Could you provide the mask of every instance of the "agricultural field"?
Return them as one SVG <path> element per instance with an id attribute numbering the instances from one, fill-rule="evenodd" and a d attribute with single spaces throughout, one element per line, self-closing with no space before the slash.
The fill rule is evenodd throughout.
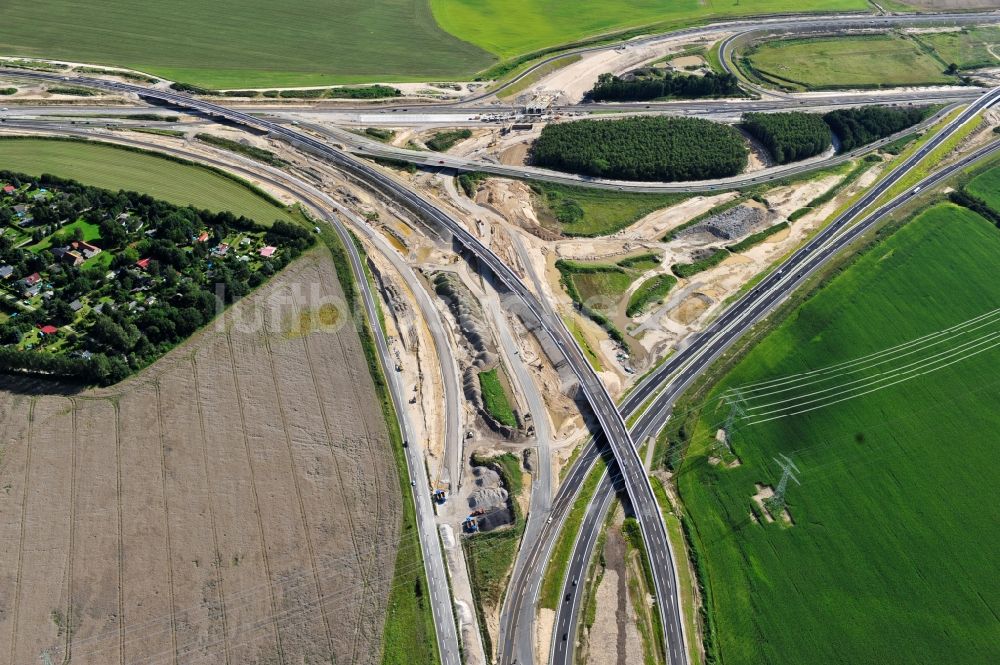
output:
<path id="1" fill-rule="evenodd" d="M 330 253 L 314 250 L 226 313 L 221 325 L 202 332 L 143 373 L 114 388 L 62 394 L 60 387 L 37 380 L 4 379 L 0 402 L 0 593 L 0 662 L 161 663 L 381 662 L 382 634 L 400 534 L 401 496 L 388 435 L 358 335 L 348 320 Z"/>
<path id="2" fill-rule="evenodd" d="M 217 212 L 229 211 L 237 215 L 242 215 L 266 225 L 277 219 L 294 222 L 292 213 L 264 198 L 239 181 L 198 165 L 181 163 L 153 154 L 132 151 L 107 144 L 19 137 L 0 139 L 0 164 L 4 170 L 38 174 L 50 173 L 88 185 L 116 191 L 120 189 L 142 192 L 177 205 L 188 205 Z"/>
<path id="3" fill-rule="evenodd" d="M 1000 397 L 995 369 L 1000 357 L 995 339 L 1000 330 L 996 306 L 1000 292 L 992 267 L 1000 246 L 1000 230 L 967 209 L 943 203 L 930 208 L 874 246 L 782 321 L 715 386 L 683 427 L 690 437 L 686 458 L 679 464 L 679 486 L 706 584 L 714 632 L 713 658 L 728 664 L 885 662 L 974 664 L 1000 661 L 1000 629 L 993 604 L 1000 594 L 995 562 L 1000 533 L 994 494 L 1000 479 L 994 456 Z M 730 436 L 738 463 L 713 442 L 727 410 L 716 406 L 720 395 L 740 386 L 745 415 Z M 787 513 L 759 498 L 777 486 L 781 471 L 774 458 L 786 454 L 800 470 L 787 489 Z M 833 367 L 984 316 L 964 328 L 848 366 Z M 759 383 L 829 367 L 825 373 L 770 385 Z"/>
<path id="4" fill-rule="evenodd" d="M 853 36 L 779 40 L 752 47 L 747 54 L 752 67 L 761 77 L 795 89 L 833 89 L 837 88 L 948 84 L 957 83 L 958 78 L 943 73 L 947 65 L 924 51 L 915 41 L 896 35 Z"/>
<path id="5" fill-rule="evenodd" d="M 209 88 L 276 87 L 303 86 L 382 80 L 395 81 L 466 77 L 495 61 L 487 52 L 446 33 L 436 23 L 426 0 L 383 0 L 377 3 L 360 0 L 296 0 L 279 5 L 261 0 L 231 3 L 178 0 L 167 4 L 130 1 L 102 5 L 99 11 L 86 11 L 70 0 L 11 0 L 4 5 L 4 19 L 0 24 L 0 52 L 5 54 L 127 66 L 159 76 Z"/>
<path id="6" fill-rule="evenodd" d="M 968 193 L 983 200 L 994 210 L 1000 212 L 1000 167 L 989 170 L 977 176 L 971 180 L 965 188 Z"/>
<path id="7" fill-rule="evenodd" d="M 807 0 L 801 3 L 790 0 L 752 0 L 747 2 L 684 0 L 669 2 L 652 2 L 648 0 L 623 0 L 612 3 L 593 0 L 429 0 L 434 17 L 444 30 L 484 50 L 505 58 L 594 36 L 639 26 L 654 25 L 659 29 L 706 20 L 713 17 L 784 12 L 823 11 L 866 11 L 871 7 L 862 0 Z"/>

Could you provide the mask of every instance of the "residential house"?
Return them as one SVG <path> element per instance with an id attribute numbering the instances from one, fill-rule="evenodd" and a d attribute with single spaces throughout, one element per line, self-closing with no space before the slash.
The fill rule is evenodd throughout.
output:
<path id="1" fill-rule="evenodd" d="M 14 271 L 13 267 L 9 265 L 0 266 L 0 278 L 5 279 L 9 279 L 12 275 Z"/>
<path id="2" fill-rule="evenodd" d="M 225 256 L 228 252 L 230 248 L 228 244 L 224 243 L 221 243 L 212 250 L 212 253 L 217 256 Z"/>
<path id="3" fill-rule="evenodd" d="M 10 185 L 5 185 L 3 188 L 3 192 L 5 195 L 9 195 L 13 194 L 16 190 L 14 186 Z"/>
<path id="4" fill-rule="evenodd" d="M 196 238 L 196 242 L 201 243 L 206 242 L 210 238 L 210 234 L 206 231 L 202 231 Z"/>
<path id="5" fill-rule="evenodd" d="M 63 262 L 69 265 L 78 266 L 84 262 L 84 257 L 78 252 L 74 250 L 68 250 L 61 257 Z"/>
<path id="6" fill-rule="evenodd" d="M 74 312 L 79 312 L 83 308 L 83 304 L 78 298 L 70 303 L 69 308 Z"/>
<path id="7" fill-rule="evenodd" d="M 36 272 L 24 278 L 23 278 L 22 282 L 24 285 L 29 287 L 34 286 L 41 281 L 40 273 Z"/>
<path id="8" fill-rule="evenodd" d="M 267 246 L 262 248 L 259 253 L 261 257 L 270 258 L 275 252 L 277 248 L 273 246 Z"/>
<path id="9" fill-rule="evenodd" d="M 139 268 L 143 270 L 148 270 L 151 260 L 150 258 L 143 258 L 136 262 L 136 264 Z"/>
<path id="10" fill-rule="evenodd" d="M 47 325 L 43 325 L 39 324 L 38 328 L 43 335 L 52 335 L 58 333 L 58 328 L 49 324 Z"/>
<path id="11" fill-rule="evenodd" d="M 97 246 L 85 241 L 78 241 L 71 243 L 71 247 L 81 253 L 85 259 L 89 259 L 101 253 L 102 249 Z"/>

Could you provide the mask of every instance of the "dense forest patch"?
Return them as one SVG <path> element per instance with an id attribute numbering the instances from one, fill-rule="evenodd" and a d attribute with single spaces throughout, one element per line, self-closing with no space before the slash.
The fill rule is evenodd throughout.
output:
<path id="1" fill-rule="evenodd" d="M 818 155 L 830 147 L 831 143 L 830 129 L 819 115 L 806 113 L 789 112 L 785 113 L 744 113 L 742 125 L 747 132 L 762 143 L 777 163 L 783 164 Z"/>
<path id="2" fill-rule="evenodd" d="M 643 181 L 685 181 L 728 177 L 740 173 L 747 165 L 748 149 L 739 133 L 730 126 L 696 118 L 666 117 L 633 117 L 616 120 L 589 120 L 547 125 L 532 147 L 531 160 L 534 165 L 590 176 Z"/>

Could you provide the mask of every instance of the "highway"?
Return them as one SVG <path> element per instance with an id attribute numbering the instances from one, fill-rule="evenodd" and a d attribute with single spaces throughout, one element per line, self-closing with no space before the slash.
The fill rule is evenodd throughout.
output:
<path id="1" fill-rule="evenodd" d="M 373 157 L 408 161 L 429 168 L 486 173 L 503 177 L 535 180 L 573 186 L 638 193 L 700 193 L 729 190 L 771 182 L 837 165 L 875 151 L 893 141 L 932 125 L 949 112 L 952 107 L 946 107 L 919 124 L 850 151 L 828 157 L 818 157 L 725 178 L 703 181 L 671 182 L 643 182 L 603 179 L 561 172 L 538 167 L 505 165 L 480 159 L 473 159 L 445 154 L 390 146 L 339 128 L 301 122 L 302 127 L 342 145 L 355 154 Z M 984 93 L 985 89 L 976 88 L 975 99 Z"/>
<path id="2" fill-rule="evenodd" d="M 205 156 L 116 135 L 95 137 L 92 133 L 70 126 L 55 128 L 49 125 L 25 128 L 44 132 L 93 138 L 164 152 L 227 170 L 240 172 L 252 178 L 262 178 L 308 205 L 312 212 L 331 224 L 348 254 L 354 279 L 362 296 L 365 317 L 376 343 L 382 371 L 385 377 L 399 422 L 401 437 L 413 443 L 404 450 L 416 510 L 418 531 L 437 639 L 443 665 L 461 665 L 460 652 L 451 595 L 437 528 L 422 446 L 413 439 L 406 409 L 406 393 L 395 371 L 395 361 L 379 321 L 377 303 L 363 266 L 363 260 L 346 227 L 331 209 L 353 217 L 349 211 L 326 194 L 302 180 L 287 173 L 237 155 L 227 155 L 228 159 L 243 165 L 237 168 L 229 161 L 214 160 Z M 455 432 L 453 423 L 449 422 L 448 434 L 453 440 L 461 437 L 460 429 Z M 356 225 L 362 230 L 370 227 L 355 218 Z M 457 386 L 453 386 L 449 396 L 455 401 Z M 428 325 L 434 330 L 433 317 L 427 317 Z M 426 297 L 421 309 L 432 306 Z M 452 357 L 449 348 L 443 362 Z"/>
<path id="3" fill-rule="evenodd" d="M 5 75 L 56 81 L 71 80 L 80 85 L 132 93 L 173 104 L 247 127 L 266 131 L 330 162 L 347 175 L 376 189 L 425 219 L 449 231 L 457 242 L 472 252 L 525 307 L 525 315 L 538 322 L 542 330 L 551 337 L 578 379 L 582 392 L 598 421 L 622 471 L 626 488 L 650 555 L 659 610 L 666 626 L 668 614 L 677 614 L 676 599 L 662 573 L 672 567 L 666 530 L 650 484 L 624 421 L 609 393 L 560 317 L 544 308 L 510 268 L 459 221 L 381 170 L 356 160 L 323 142 L 290 128 L 234 110 L 170 91 L 156 90 L 130 84 L 82 77 L 71 77 L 31 72 L 3 70 Z M 667 648 L 671 654 L 671 663 L 682 663 L 685 649 L 667 636 Z M 393 372 L 389 383 L 395 380 Z"/>
<path id="4" fill-rule="evenodd" d="M 851 151 L 826 157 L 817 157 L 726 178 L 704 181 L 670 182 L 637 182 L 588 177 L 536 167 L 505 165 L 492 161 L 397 147 L 385 144 L 344 129 L 301 121 L 292 121 L 316 135 L 335 142 L 354 154 L 373 157 L 408 161 L 429 168 L 471 172 L 482 172 L 503 177 L 535 180 L 580 187 L 641 193 L 692 193 L 721 191 L 771 182 L 840 164 L 876 150 L 897 139 L 930 126 L 950 111 L 951 107 L 947 106 L 917 125 Z M 949 91 L 936 94 L 925 99 L 926 103 L 938 103 L 975 100 L 986 91 L 981 88 L 967 88 L 956 93 Z M 36 116 L 40 120 L 50 118 L 59 123 L 66 123 L 64 119 L 50 109 L 16 109 L 4 115 L 11 118 L 18 118 L 24 115 Z M 727 102 L 725 107 L 735 106 L 744 110 L 755 108 L 774 110 L 786 107 L 760 102 L 745 105 Z M 825 101 L 826 105 L 843 106 L 834 99 Z M 285 113 L 281 119 L 287 123 L 291 114 Z M 269 113 L 261 118 L 272 119 Z"/>
<path id="5" fill-rule="evenodd" d="M 657 395 L 632 429 L 633 439 L 639 441 L 656 433 L 663 426 L 677 397 L 717 358 L 755 323 L 767 315 L 806 279 L 829 260 L 896 209 L 913 198 L 916 189 L 926 190 L 976 161 L 1000 152 L 1000 142 L 995 142 L 960 161 L 930 176 L 863 218 L 862 213 L 866 210 L 948 136 L 978 112 L 1000 100 L 1000 89 L 996 89 L 949 125 L 949 131 L 942 131 L 886 178 L 880 182 L 771 274 L 739 300 L 685 348 L 673 356 L 631 393 L 620 409 L 627 418 L 642 404 Z M 615 492 L 607 476 L 600 485 L 589 507 L 575 547 L 567 577 L 584 579 L 597 537 Z M 554 515 L 575 498 L 574 489 L 580 486 L 589 471 L 599 446 L 591 443 L 568 474 L 555 501 Z M 582 601 L 583 588 L 567 586 L 571 600 L 563 602 L 557 617 L 556 635 L 574 635 Z M 554 643 L 553 658 L 556 663 L 570 663 L 573 654 Z M 534 549 L 544 550 L 546 542 Z"/>
<path id="6" fill-rule="evenodd" d="M 877 104 L 900 104 L 911 105 L 969 101 L 982 92 L 976 87 L 951 86 L 915 90 L 855 91 L 847 90 L 834 93 L 804 93 L 778 99 L 720 98 L 714 99 L 635 102 L 586 102 L 568 105 L 553 105 L 546 110 L 552 114 L 603 115 L 610 113 L 672 113 L 707 117 L 740 115 L 745 112 L 839 108 Z M 253 115 L 266 115 L 287 121 L 300 119 L 305 116 L 322 116 L 331 121 L 348 120 L 352 115 L 364 117 L 365 121 L 374 124 L 415 123 L 408 116 L 444 116 L 444 122 L 467 122 L 477 126 L 485 125 L 481 119 L 482 114 L 514 114 L 523 112 L 524 106 L 505 104 L 459 107 L 454 104 L 434 103 L 413 103 L 405 106 L 336 104 L 329 105 L 293 103 L 279 104 L 250 103 L 238 106 L 240 110 Z M 81 121 L 88 114 L 97 114 L 102 117 L 126 116 L 150 112 L 149 106 L 140 105 L 37 105 L 8 102 L 10 115 L 59 116 L 67 121 L 78 115 Z M 138 124 L 149 122 L 122 117 Z"/>
<path id="7" fill-rule="evenodd" d="M 372 186 L 403 205 L 451 232 L 457 241 L 472 251 L 523 304 L 529 316 L 535 318 L 565 356 L 577 376 L 622 474 L 622 482 L 641 526 L 653 568 L 658 608 L 665 630 L 669 663 L 686 663 L 683 629 L 673 581 L 674 570 L 663 521 L 631 436 L 619 411 L 560 319 L 541 305 L 513 272 L 458 221 L 388 175 L 333 148 L 324 142 L 275 122 L 166 90 L 156 90 L 112 81 L 4 70 L 6 76 L 45 79 L 55 81 L 72 80 L 82 85 L 131 93 L 169 103 L 270 133 L 331 162 L 348 175 Z M 646 381 L 644 390 L 636 390 L 633 396 L 640 401 L 669 376 L 677 373 L 670 385 L 685 386 L 746 329 L 745 321 L 757 320 L 785 295 L 780 286 L 788 282 L 783 268 L 766 279 Z M 954 122 L 892 175 L 897 177 L 910 169 L 957 126 Z M 966 120 L 976 111 L 996 101 L 996 90 L 976 100 L 959 118 Z M 853 212 L 855 216 L 883 192 L 895 178 L 889 177 L 862 198 L 866 204 Z M 794 262 L 801 252 L 789 259 L 790 270 L 799 267 Z M 412 477 L 425 477 L 411 465 Z M 539 568 L 526 567 L 529 573 L 537 574 Z M 826 247 L 818 256 L 828 258 Z M 388 372 L 390 383 L 394 382 L 393 372 Z M 802 249 L 814 247 L 815 239 Z"/>

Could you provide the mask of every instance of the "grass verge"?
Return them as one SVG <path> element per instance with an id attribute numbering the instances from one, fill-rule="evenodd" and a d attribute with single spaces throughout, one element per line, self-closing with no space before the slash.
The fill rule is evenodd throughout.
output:
<path id="1" fill-rule="evenodd" d="M 588 506 L 594 495 L 598 483 L 604 474 L 606 467 L 604 460 L 600 456 L 584 481 L 583 485 L 563 524 L 546 566 L 539 594 L 539 606 L 554 610 L 558 606 L 566 573 L 577 536 Z"/>
<path id="2" fill-rule="evenodd" d="M 427 587 L 421 548 L 417 532 L 415 508 L 408 479 L 408 470 L 396 413 L 375 347 L 373 334 L 368 321 L 361 310 L 360 295 L 346 250 L 333 230 L 325 225 L 321 227 L 321 237 L 331 253 L 346 300 L 355 321 L 389 435 L 390 445 L 395 460 L 402 501 L 401 530 L 392 584 L 383 632 L 381 665 L 431 665 L 440 661 L 433 618 L 428 595 L 423 592 Z"/>

